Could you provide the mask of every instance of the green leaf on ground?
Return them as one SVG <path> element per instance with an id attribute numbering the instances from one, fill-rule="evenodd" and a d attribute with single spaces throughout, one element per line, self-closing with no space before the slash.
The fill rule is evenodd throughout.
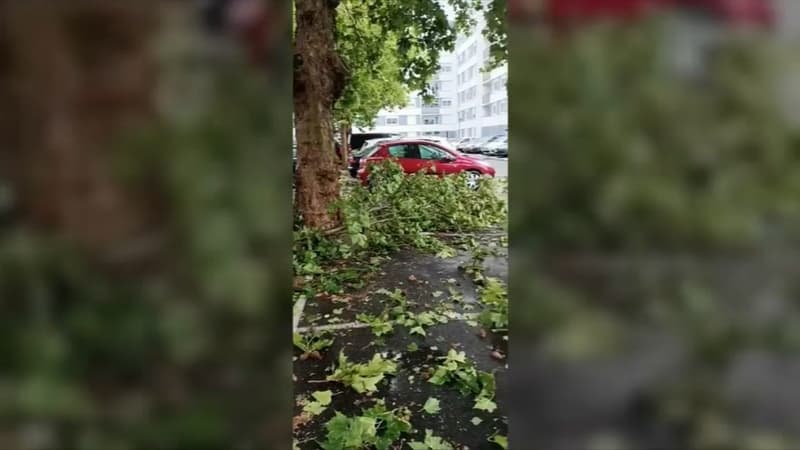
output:
<path id="1" fill-rule="evenodd" d="M 305 405 L 303 409 L 304 412 L 307 412 L 315 416 L 320 414 L 328 408 L 319 402 L 315 401 L 314 402 L 310 402 Z"/>
<path id="2" fill-rule="evenodd" d="M 476 400 L 474 407 L 474 409 L 483 410 L 489 412 L 493 412 L 497 407 L 495 402 L 485 397 L 481 397 Z"/>
<path id="3" fill-rule="evenodd" d="M 331 403 L 332 395 L 332 391 L 327 390 L 325 391 L 317 391 L 312 393 L 312 397 L 323 406 L 327 406 Z"/>
<path id="4" fill-rule="evenodd" d="M 332 375 L 327 376 L 327 381 L 337 381 L 349 386 L 359 393 L 372 393 L 377 391 L 377 384 L 387 375 L 396 373 L 397 367 L 396 363 L 392 361 L 384 359 L 380 354 L 375 354 L 369 362 L 361 364 L 349 362 L 343 352 L 339 356 L 338 366 Z"/>
<path id="5" fill-rule="evenodd" d="M 445 441 L 440 437 L 435 436 L 431 430 L 426 430 L 425 438 L 423 442 L 416 441 L 412 442 L 409 442 L 409 447 L 413 450 L 452 450 L 454 449 L 452 445 Z"/>
<path id="6" fill-rule="evenodd" d="M 323 450 L 344 450 L 367 449 L 387 450 L 395 447 L 396 443 L 401 436 L 412 432 L 412 427 L 409 421 L 410 413 L 406 408 L 387 411 L 383 402 L 378 402 L 374 407 L 361 411 L 363 415 L 348 417 L 337 411 L 335 416 L 325 426 L 327 432 L 326 440 L 319 445 Z"/>
<path id="7" fill-rule="evenodd" d="M 494 443 L 502 448 L 502 449 L 507 450 L 508 448 L 508 440 L 506 436 L 498 435 L 494 435 L 488 439 L 488 441 Z"/>
<path id="8" fill-rule="evenodd" d="M 474 417 L 471 419 L 471 423 L 475 426 L 479 426 L 478 425 L 483 422 L 483 420 L 478 417 Z"/>
<path id="9" fill-rule="evenodd" d="M 438 399 L 431 397 L 424 403 L 423 410 L 427 413 L 433 415 L 440 413 L 440 402 Z"/>

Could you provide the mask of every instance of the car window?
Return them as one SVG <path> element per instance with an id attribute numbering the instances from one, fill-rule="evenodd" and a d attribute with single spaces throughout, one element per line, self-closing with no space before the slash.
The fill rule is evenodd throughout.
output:
<path id="1" fill-rule="evenodd" d="M 420 158 L 424 160 L 441 160 L 450 155 L 445 152 L 432 146 L 422 145 L 419 146 Z"/>
<path id="2" fill-rule="evenodd" d="M 408 144 L 400 144 L 398 145 L 394 145 L 389 147 L 389 152 L 392 157 L 401 158 L 419 159 L 419 150 L 416 145 Z"/>
<path id="3" fill-rule="evenodd" d="M 377 147 L 377 145 L 369 145 L 371 146 L 363 147 L 357 151 L 353 152 L 353 156 L 356 157 L 361 158 L 366 157 L 372 153 L 374 152 Z"/>

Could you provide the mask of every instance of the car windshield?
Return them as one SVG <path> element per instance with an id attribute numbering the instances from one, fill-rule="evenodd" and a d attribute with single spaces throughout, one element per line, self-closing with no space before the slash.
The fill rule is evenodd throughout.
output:
<path id="1" fill-rule="evenodd" d="M 352 153 L 354 157 L 363 158 L 363 157 L 368 155 L 374 151 L 377 147 L 379 143 L 371 143 L 370 145 L 366 145 L 360 149 Z"/>

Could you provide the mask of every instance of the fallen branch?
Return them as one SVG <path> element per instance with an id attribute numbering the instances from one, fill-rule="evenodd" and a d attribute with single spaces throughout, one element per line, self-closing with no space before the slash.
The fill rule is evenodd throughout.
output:
<path id="1" fill-rule="evenodd" d="M 311 331 L 326 331 L 343 330 L 363 328 L 369 327 L 371 325 L 360 322 L 353 322 L 351 323 L 337 324 L 333 324 L 320 326 L 300 327 L 296 329 L 296 333 L 303 333 Z"/>
<path id="2" fill-rule="evenodd" d="M 439 236 L 450 237 L 473 236 L 502 236 L 508 234 L 505 232 L 423 232 L 419 234 L 430 236 Z"/>

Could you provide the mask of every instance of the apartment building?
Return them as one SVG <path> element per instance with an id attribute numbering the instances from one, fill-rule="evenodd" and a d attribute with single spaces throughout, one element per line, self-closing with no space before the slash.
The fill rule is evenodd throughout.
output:
<path id="1" fill-rule="evenodd" d="M 454 73 L 457 69 L 454 63 L 454 54 L 448 53 L 440 56 L 440 70 L 431 84 L 432 92 L 436 99 L 427 104 L 421 97 L 419 92 L 412 92 L 409 96 L 407 105 L 401 108 L 381 111 L 377 117 L 374 126 L 371 130 L 354 129 L 353 132 L 378 132 L 395 133 L 405 136 L 438 136 L 453 139 L 457 136 L 456 103 L 456 89 Z"/>
<path id="2" fill-rule="evenodd" d="M 471 34 L 458 36 L 455 49 L 455 58 L 457 70 L 455 77 L 457 93 L 457 123 L 458 137 L 485 137 L 503 133 L 508 131 L 507 64 L 503 65 L 490 71 L 485 70 L 490 54 L 489 42 L 482 36 L 485 22 L 482 14 L 477 14 L 477 25 Z"/>
<path id="3" fill-rule="evenodd" d="M 477 14 L 477 25 L 470 34 L 458 36 L 454 52 L 440 55 L 441 69 L 432 83 L 437 100 L 432 105 L 425 105 L 417 92 L 411 93 L 408 104 L 404 108 L 380 111 L 372 131 L 397 133 L 406 136 L 439 136 L 454 140 L 464 137 L 477 137 L 490 136 L 506 132 L 508 128 L 508 110 L 506 86 L 508 70 L 506 64 L 489 72 L 483 70 L 489 58 L 489 45 L 482 33 L 485 23 L 482 14 Z M 353 130 L 357 132 L 368 130 Z"/>

